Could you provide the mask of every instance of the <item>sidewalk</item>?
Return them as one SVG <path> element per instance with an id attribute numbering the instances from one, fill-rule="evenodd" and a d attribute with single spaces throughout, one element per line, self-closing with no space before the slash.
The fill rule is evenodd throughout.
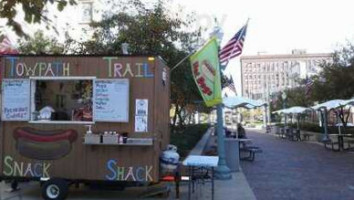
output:
<path id="1" fill-rule="evenodd" d="M 335 152 L 325 149 L 323 146 L 313 142 L 295 141 L 284 140 L 272 135 L 267 134 L 263 131 L 247 130 L 247 137 L 253 139 L 254 143 L 262 148 L 263 153 L 259 155 L 253 163 L 243 162 L 241 164 L 244 174 L 247 178 L 248 182 L 252 189 L 258 200 L 287 200 L 300 199 L 323 200 L 347 200 L 354 199 L 354 175 L 353 171 L 354 161 L 353 153 L 349 152 Z"/>

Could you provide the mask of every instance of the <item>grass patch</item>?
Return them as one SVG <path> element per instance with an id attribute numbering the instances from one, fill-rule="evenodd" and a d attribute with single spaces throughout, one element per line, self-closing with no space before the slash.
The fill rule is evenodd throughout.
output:
<path id="1" fill-rule="evenodd" d="M 170 143 L 177 146 L 178 148 L 178 152 L 181 157 L 185 158 L 188 154 L 198 142 L 204 134 L 208 128 L 210 124 L 198 124 L 194 125 L 187 125 L 184 130 L 175 132 L 176 133 L 171 133 L 171 138 Z"/>

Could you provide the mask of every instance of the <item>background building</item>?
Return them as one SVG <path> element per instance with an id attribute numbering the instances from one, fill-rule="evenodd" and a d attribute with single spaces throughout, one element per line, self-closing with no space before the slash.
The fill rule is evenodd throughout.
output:
<path id="1" fill-rule="evenodd" d="M 292 54 L 276 55 L 266 55 L 244 56 L 240 57 L 241 67 L 241 95 L 252 99 L 256 99 L 268 100 L 270 94 L 299 86 L 299 82 L 301 79 L 305 79 L 319 73 L 321 69 L 319 64 L 326 62 L 331 62 L 332 58 L 332 54 L 327 53 L 315 54 L 307 54 L 305 50 L 293 50 Z"/>

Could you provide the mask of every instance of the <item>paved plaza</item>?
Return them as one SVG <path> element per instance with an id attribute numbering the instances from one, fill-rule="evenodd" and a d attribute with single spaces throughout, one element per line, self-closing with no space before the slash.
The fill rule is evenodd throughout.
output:
<path id="1" fill-rule="evenodd" d="M 254 162 L 241 162 L 241 166 L 248 182 L 258 200 L 299 200 L 303 199 L 320 200 L 350 200 L 354 199 L 354 153 L 350 152 L 334 152 L 330 150 L 326 150 L 322 145 L 308 142 L 296 142 L 278 138 L 272 135 L 262 134 L 259 131 L 247 130 L 247 136 L 253 139 L 255 145 L 259 146 L 263 149 L 263 153 L 257 155 Z"/>

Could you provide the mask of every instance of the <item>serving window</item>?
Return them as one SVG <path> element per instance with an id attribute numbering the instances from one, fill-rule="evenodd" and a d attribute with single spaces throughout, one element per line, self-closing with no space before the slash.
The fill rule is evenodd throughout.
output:
<path id="1" fill-rule="evenodd" d="M 40 77 L 36 78 L 31 78 L 31 122 L 46 123 L 44 122 L 57 123 L 93 123 L 94 119 L 94 110 L 93 89 L 95 77 L 90 77 L 50 78 L 44 77 Z"/>
<path id="2" fill-rule="evenodd" d="M 129 123 L 129 79 L 97 79 L 94 77 L 30 77 L 30 79 L 4 79 L 2 82 L 2 121 L 28 121 L 32 123 L 83 124 L 88 124 L 96 122 L 112 122 Z"/>

